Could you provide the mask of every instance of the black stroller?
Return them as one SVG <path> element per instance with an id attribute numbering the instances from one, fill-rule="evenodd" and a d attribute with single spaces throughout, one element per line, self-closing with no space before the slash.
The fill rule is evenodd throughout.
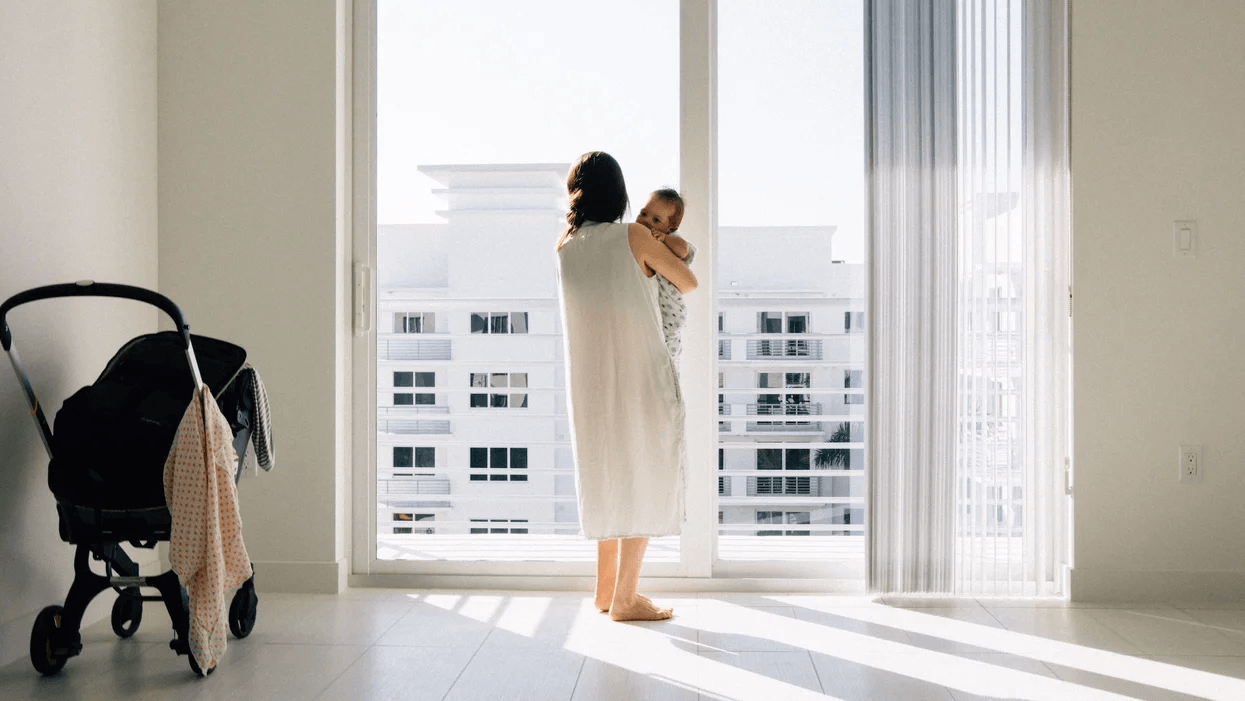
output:
<path id="1" fill-rule="evenodd" d="M 54 675 L 81 650 L 81 619 L 94 596 L 111 587 L 118 594 L 111 611 L 112 629 L 122 639 L 132 636 L 141 624 L 144 602 L 163 600 L 175 630 L 170 646 L 178 655 L 186 654 L 194 674 L 204 675 L 190 651 L 188 637 L 188 604 L 177 574 L 171 570 L 157 576 L 139 576 L 139 568 L 120 546 L 124 543 L 147 549 L 170 539 L 171 517 L 164 500 L 163 469 L 180 421 L 196 387 L 206 383 L 230 424 L 239 454 L 239 476 L 252 429 L 259 418 L 251 393 L 240 389 L 237 379 L 246 361 L 246 350 L 226 342 L 191 334 L 179 308 L 168 298 L 143 288 L 87 281 L 35 288 L 15 295 L 0 305 L 0 344 L 9 354 L 50 459 L 48 483 L 56 499 L 61 540 L 76 545 L 74 563 L 75 578 L 63 606 L 46 606 L 34 620 L 30 649 L 33 666 L 44 675 Z M 171 316 L 177 330 L 140 336 L 122 346 L 96 381 L 67 399 L 55 418 L 55 433 L 49 427 L 41 405 L 25 373 L 6 321 L 8 311 L 20 305 L 37 300 L 81 296 L 128 298 L 154 305 Z M 255 624 L 257 604 L 253 574 L 233 596 L 227 621 L 235 638 L 247 637 Z M 104 562 L 106 577 L 91 571 L 88 557 Z M 157 588 L 159 596 L 143 596 L 139 587 Z"/>

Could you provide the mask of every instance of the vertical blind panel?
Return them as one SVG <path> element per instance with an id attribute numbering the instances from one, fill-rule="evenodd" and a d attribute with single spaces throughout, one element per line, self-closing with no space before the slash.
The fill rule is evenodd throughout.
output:
<path id="1" fill-rule="evenodd" d="M 870 424 L 872 453 L 868 526 L 870 548 L 868 573 L 870 590 L 882 592 L 951 592 L 953 588 L 955 429 L 955 381 L 956 295 L 955 272 L 957 186 L 955 178 L 954 0 L 920 0 L 909 2 L 870 2 L 867 7 L 868 116 L 867 121 L 868 184 L 873 273 L 870 297 L 874 334 L 871 350 L 871 374 L 875 382 Z"/>
<path id="2" fill-rule="evenodd" d="M 959 221 L 958 435 L 955 581 L 960 594 L 1026 596 L 1060 594 L 1062 569 L 1067 554 L 1066 503 L 1062 482 L 1067 443 L 1068 321 L 1067 315 L 1068 239 L 1066 32 L 1066 1 L 961 0 L 956 42 Z"/>
<path id="3" fill-rule="evenodd" d="M 1067 551 L 1067 512 L 1063 481 L 1068 435 L 1068 319 L 1067 0 L 870 0 L 866 6 L 868 205 L 873 273 L 869 298 L 875 323 L 871 357 L 873 383 L 868 576 L 871 591 L 1026 596 L 1059 594 Z"/>

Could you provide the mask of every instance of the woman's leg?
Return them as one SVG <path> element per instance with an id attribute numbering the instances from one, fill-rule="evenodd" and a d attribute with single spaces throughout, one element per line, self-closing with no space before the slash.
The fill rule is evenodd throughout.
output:
<path id="1" fill-rule="evenodd" d="M 619 539 L 598 540 L 597 573 L 595 605 L 601 612 L 608 612 L 613 599 L 618 570 L 619 559 Z"/>
<path id="2" fill-rule="evenodd" d="M 648 542 L 648 537 L 637 537 L 620 539 L 617 577 L 609 613 L 612 619 L 617 621 L 630 620 L 661 620 L 672 617 L 672 609 L 663 609 L 655 607 L 648 599 L 637 593 L 639 574 L 643 558 Z"/>

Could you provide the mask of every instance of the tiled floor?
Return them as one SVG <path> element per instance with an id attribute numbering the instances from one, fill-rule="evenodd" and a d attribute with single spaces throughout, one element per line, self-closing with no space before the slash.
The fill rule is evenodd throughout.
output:
<path id="1" fill-rule="evenodd" d="M 529 699 L 535 701 L 751 699 L 770 701 L 829 698 L 851 701 L 962 701 L 988 699 L 1065 699 L 1083 701 L 1135 699 L 1245 701 L 1245 605 L 1086 606 L 1052 602 L 958 599 L 903 600 L 801 595 L 672 595 L 655 597 L 658 603 L 675 607 L 676 618 L 661 623 L 617 624 L 593 609 L 587 596 L 566 593 L 413 591 L 355 589 L 338 596 L 262 595 L 256 631 L 246 640 L 233 640 L 216 674 L 199 681 L 192 676 L 185 660 L 169 651 L 170 626 L 160 607 L 148 605 L 140 632 L 130 640 L 117 640 L 105 621 L 84 631 L 84 651 L 56 677 L 42 679 L 25 660 L 0 668 L 0 699 L 71 699 L 422 700 Z"/>

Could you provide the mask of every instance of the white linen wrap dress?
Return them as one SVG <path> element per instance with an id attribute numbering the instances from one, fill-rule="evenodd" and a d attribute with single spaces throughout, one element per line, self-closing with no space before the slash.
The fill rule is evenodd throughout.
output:
<path id="1" fill-rule="evenodd" d="M 591 540 L 642 536 L 657 537 L 679 534 L 685 513 L 684 502 L 686 461 L 685 410 L 675 367 L 666 346 L 657 299 L 657 280 L 646 276 L 630 250 L 627 224 L 587 223 L 562 245 L 557 260 L 564 338 L 569 413 L 579 512 L 583 535 Z"/>

